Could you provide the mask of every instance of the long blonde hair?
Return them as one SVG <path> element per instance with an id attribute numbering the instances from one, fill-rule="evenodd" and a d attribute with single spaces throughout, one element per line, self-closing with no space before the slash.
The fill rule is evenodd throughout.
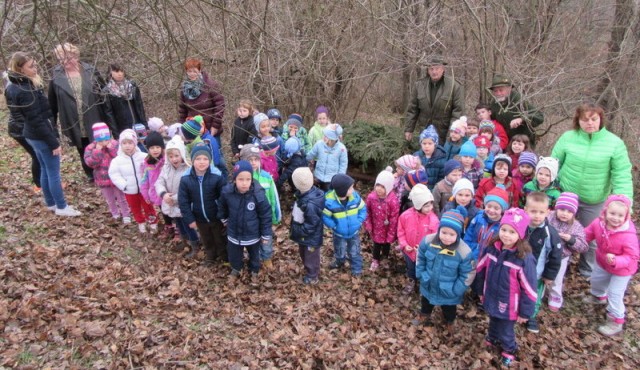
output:
<path id="1" fill-rule="evenodd" d="M 23 72 L 23 68 L 25 64 L 35 59 L 29 54 L 24 52 L 15 52 L 11 57 L 9 62 L 8 69 L 13 72 L 25 76 Z M 30 78 L 33 84 L 38 88 L 43 88 L 44 84 L 41 76 L 38 74 L 34 77 Z"/>

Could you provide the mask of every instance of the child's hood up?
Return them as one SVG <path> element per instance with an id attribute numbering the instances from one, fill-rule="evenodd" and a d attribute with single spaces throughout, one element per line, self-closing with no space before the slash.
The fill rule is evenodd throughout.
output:
<path id="1" fill-rule="evenodd" d="M 630 218 L 630 211 L 632 203 L 630 199 L 627 196 L 619 194 L 615 194 L 609 196 L 605 202 L 604 206 L 600 214 L 600 219 L 605 222 L 606 212 L 608 207 L 611 203 L 615 201 L 623 203 L 627 208 L 624 221 L 625 226 L 629 222 Z"/>
<path id="2" fill-rule="evenodd" d="M 165 153 L 172 149 L 177 149 L 182 159 L 183 163 L 187 164 L 186 150 L 184 142 L 180 136 L 176 135 L 168 142 L 166 146 Z M 169 161 L 167 159 L 166 163 L 170 165 L 171 165 Z"/>
<path id="3" fill-rule="evenodd" d="M 137 144 L 138 144 L 138 138 L 136 132 L 131 129 L 124 129 L 120 134 L 118 141 L 119 145 L 118 150 L 118 155 L 128 156 L 122 150 L 122 144 L 124 140 L 131 140 L 134 144 L 134 154 L 137 152 L 141 152 Z"/>

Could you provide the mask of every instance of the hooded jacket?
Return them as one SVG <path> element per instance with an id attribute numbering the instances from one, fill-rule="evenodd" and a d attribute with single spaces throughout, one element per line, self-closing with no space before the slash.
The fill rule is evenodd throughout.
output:
<path id="1" fill-rule="evenodd" d="M 346 174 L 348 163 L 347 149 L 342 142 L 338 141 L 333 147 L 330 147 L 322 140 L 316 143 L 307 155 L 307 161 L 315 161 L 314 175 L 320 182 L 330 182 L 332 178 L 335 174 Z"/>
<path id="2" fill-rule="evenodd" d="M 398 239 L 398 246 L 411 261 L 416 262 L 418 248 L 421 242 L 427 235 L 434 234 L 438 231 L 440 222 L 433 210 L 426 215 L 417 210 L 413 206 L 401 214 L 399 218 L 397 235 Z"/>
<path id="3" fill-rule="evenodd" d="M 184 221 L 187 225 L 193 222 L 206 223 L 214 222 L 218 218 L 219 209 L 218 205 L 222 190 L 225 183 L 221 176 L 221 173 L 215 166 L 211 165 L 208 171 L 205 172 L 201 179 L 198 178 L 195 168 L 191 167 L 185 171 L 180 179 L 180 183 L 178 193 L 178 200 L 180 211 Z"/>
<path id="4" fill-rule="evenodd" d="M 109 169 L 109 176 L 112 182 L 115 186 L 126 194 L 137 194 L 141 192 L 142 172 L 141 167 L 147 155 L 140 150 L 136 144 L 134 148 L 134 153 L 130 156 L 126 154 L 122 151 L 122 142 L 125 140 L 130 140 L 137 144 L 137 137 L 133 130 L 127 129 L 121 133 L 119 139 L 118 154 L 111 162 Z"/>
<path id="5" fill-rule="evenodd" d="M 379 198 L 374 190 L 367 196 L 365 204 L 367 209 L 367 216 L 365 220 L 365 228 L 372 237 L 373 242 L 381 244 L 388 243 L 392 243 L 396 240 L 397 234 L 397 227 L 400 209 L 399 201 L 395 193 L 391 192 L 383 199 Z"/>
<path id="6" fill-rule="evenodd" d="M 229 183 L 223 188 L 221 197 L 219 199 L 218 218 L 227 225 L 227 238 L 231 243 L 242 246 L 255 244 L 261 241 L 269 241 L 272 237 L 271 207 L 266 197 L 263 189 L 256 180 L 253 180 L 250 189 L 244 193 L 240 193 L 237 189 L 234 183 Z"/>
<path id="7" fill-rule="evenodd" d="M 536 259 L 536 271 L 538 279 L 543 278 L 549 280 L 555 280 L 560 268 L 562 257 L 562 247 L 561 240 L 556 229 L 549 225 L 546 219 L 539 227 L 527 227 L 526 238 L 531 246 L 533 255 Z"/>
<path id="8" fill-rule="evenodd" d="M 163 214 L 173 218 L 182 216 L 179 205 L 178 200 L 179 189 L 182 176 L 185 172 L 189 172 L 190 167 L 187 163 L 186 152 L 185 146 L 180 136 L 176 134 L 167 144 L 165 152 L 165 157 L 168 150 L 173 149 L 177 149 L 182 159 L 182 163 L 175 167 L 171 164 L 169 160 L 166 161 L 155 184 L 155 190 L 160 199 L 162 199 L 161 208 Z M 174 202 L 172 206 L 163 199 L 166 193 L 171 193 L 171 197 Z"/>
<path id="9" fill-rule="evenodd" d="M 323 242 L 323 224 L 322 217 L 324 206 L 324 192 L 317 187 L 313 186 L 310 190 L 302 194 L 298 190 L 294 194 L 296 204 L 304 214 L 304 223 L 299 223 L 292 220 L 291 224 L 290 235 L 292 240 L 301 245 L 311 247 L 321 247 Z"/>
<path id="10" fill-rule="evenodd" d="M 102 187 L 108 187 L 113 185 L 113 184 L 109 176 L 109 168 L 112 161 L 118 154 L 118 147 L 119 149 L 118 141 L 111 139 L 109 142 L 109 147 L 98 149 L 95 141 L 89 144 L 85 149 L 84 156 L 84 160 L 87 166 L 93 169 L 94 180 L 97 186 Z"/>
<path id="11" fill-rule="evenodd" d="M 444 165 L 447 160 L 446 152 L 442 146 L 437 145 L 435 149 L 430 158 L 426 158 L 425 154 L 421 149 L 413 154 L 417 156 L 425 169 L 428 179 L 428 187 L 431 191 L 437 183 L 444 178 Z"/>
<path id="12" fill-rule="evenodd" d="M 612 195 L 607 200 L 599 218 L 596 219 L 585 229 L 587 242 L 596 241 L 597 246 L 596 253 L 596 260 L 599 266 L 611 274 L 619 276 L 630 276 L 636 273 L 638 269 L 639 249 L 636 228 L 630 217 L 629 211 L 631 204 L 628 198 L 616 195 Z M 605 216 L 607 208 L 612 201 L 619 201 L 624 203 L 627 207 L 627 212 L 623 224 L 618 228 L 614 230 L 609 229 L 606 225 Z M 612 265 L 607 262 L 607 253 L 615 254 L 614 264 Z"/>
<path id="13" fill-rule="evenodd" d="M 490 241 L 497 235 L 500 227 L 500 220 L 494 221 L 490 220 L 485 213 L 484 210 L 480 210 L 468 225 L 463 238 L 472 251 L 474 259 L 477 260 L 482 257 L 485 250 Z"/>
<path id="14" fill-rule="evenodd" d="M 475 197 L 476 207 L 483 208 L 484 197 L 488 194 L 488 192 L 495 188 L 497 185 L 493 177 L 489 177 L 481 180 L 477 189 L 476 188 Z M 514 182 L 511 177 L 507 177 L 507 178 L 504 184 L 505 189 L 509 195 L 509 206 L 517 208 L 519 205 L 519 200 L 521 196 L 521 193 Z"/>
<path id="15" fill-rule="evenodd" d="M 574 218 L 572 223 L 570 224 L 559 220 L 556 215 L 557 211 L 552 211 L 548 217 L 549 224 L 557 230 L 559 234 L 563 233 L 571 235 L 571 239 L 569 241 L 565 241 L 561 238 L 560 242 L 561 242 L 563 249 L 563 258 L 571 256 L 573 252 L 579 253 L 583 253 L 587 251 L 589 247 L 586 241 L 586 237 L 584 227 Z"/>
<path id="16" fill-rule="evenodd" d="M 358 192 L 354 191 L 347 199 L 346 205 L 342 203 L 335 192 L 335 190 L 331 190 L 325 196 L 325 202 L 323 212 L 323 221 L 325 225 L 341 238 L 349 239 L 355 236 L 359 233 L 361 227 L 367 216 L 367 210 L 364 202 Z"/>
<path id="17" fill-rule="evenodd" d="M 146 157 L 141 167 L 141 170 L 143 174 L 141 185 L 141 193 L 144 199 L 149 203 L 158 206 L 162 205 L 162 199 L 156 191 L 155 184 L 165 164 L 165 154 L 163 153 L 161 159 L 157 163 L 153 164 L 148 163 L 149 156 Z"/>
<path id="18" fill-rule="evenodd" d="M 273 179 L 269 173 L 261 169 L 257 170 L 258 171 L 253 171 L 252 176 L 253 179 L 258 182 L 260 186 L 264 189 L 265 195 L 271 207 L 272 224 L 275 225 L 279 224 L 282 218 L 282 214 L 280 205 L 279 194 Z"/>

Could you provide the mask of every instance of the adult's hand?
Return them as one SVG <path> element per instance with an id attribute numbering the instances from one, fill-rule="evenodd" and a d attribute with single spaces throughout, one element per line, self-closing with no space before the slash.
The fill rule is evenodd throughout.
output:
<path id="1" fill-rule="evenodd" d="M 53 150 L 52 153 L 55 156 L 60 156 L 62 153 L 62 149 L 59 145 L 59 147 Z"/>
<path id="2" fill-rule="evenodd" d="M 510 123 L 510 127 L 512 128 L 516 128 L 522 125 L 523 121 L 523 119 L 521 118 L 514 118 Z"/>
<path id="3" fill-rule="evenodd" d="M 413 137 L 413 133 L 411 132 L 405 132 L 404 134 L 406 142 L 407 141 L 411 141 Z"/>

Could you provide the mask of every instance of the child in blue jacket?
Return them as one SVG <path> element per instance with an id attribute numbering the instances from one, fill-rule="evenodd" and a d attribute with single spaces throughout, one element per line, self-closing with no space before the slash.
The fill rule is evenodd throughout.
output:
<path id="1" fill-rule="evenodd" d="M 340 140 L 343 130 L 341 126 L 337 124 L 330 124 L 322 130 L 324 135 L 323 140 L 316 142 L 306 158 L 310 163 L 315 162 L 314 175 L 318 182 L 320 187 L 323 191 L 328 191 L 330 183 L 334 175 L 339 174 L 346 174 L 348 163 L 348 155 L 347 148 Z"/>
<path id="2" fill-rule="evenodd" d="M 326 226 L 333 231 L 333 240 L 335 260 L 330 264 L 329 269 L 335 269 L 342 268 L 345 263 L 345 258 L 349 259 L 352 275 L 357 278 L 361 276 L 362 272 L 363 264 L 360 245 L 360 237 L 359 232 L 362 225 L 366 218 L 367 212 L 365 204 L 359 193 L 353 189 L 354 180 L 346 174 L 338 174 L 332 177 L 330 185 L 332 189 L 325 196 L 325 201 L 323 213 L 323 221 Z"/>
<path id="3" fill-rule="evenodd" d="M 420 141 L 421 149 L 413 154 L 418 157 L 424 167 L 428 177 L 428 187 L 431 191 L 437 183 L 444 178 L 444 165 L 447 160 L 447 156 L 444 148 L 440 145 L 438 145 L 439 136 L 432 124 L 420 133 Z"/>
<path id="4" fill-rule="evenodd" d="M 485 253 L 478 263 L 476 283 L 482 286 L 484 308 L 490 318 L 488 334 L 485 339 L 485 345 L 492 347 L 500 345 L 502 349 L 501 358 L 503 364 L 508 367 L 514 361 L 517 348 L 514 329 L 515 323 L 526 323 L 534 312 L 537 298 L 536 283 L 536 261 L 531 252 L 531 247 L 525 238 L 530 219 L 526 212 L 517 208 L 510 208 L 504 215 L 500 223 L 499 237 L 495 239 L 487 248 Z"/>
<path id="5" fill-rule="evenodd" d="M 243 267 L 244 248 L 248 249 L 249 257 L 249 268 L 253 285 L 258 283 L 258 275 L 260 268 L 260 243 L 268 244 L 272 238 L 271 217 L 271 207 L 263 189 L 252 177 L 252 165 L 247 161 L 240 159 L 233 168 L 233 181 L 225 186 L 219 199 L 218 217 L 227 228 L 227 251 L 232 269 L 231 277 L 238 277 Z"/>

